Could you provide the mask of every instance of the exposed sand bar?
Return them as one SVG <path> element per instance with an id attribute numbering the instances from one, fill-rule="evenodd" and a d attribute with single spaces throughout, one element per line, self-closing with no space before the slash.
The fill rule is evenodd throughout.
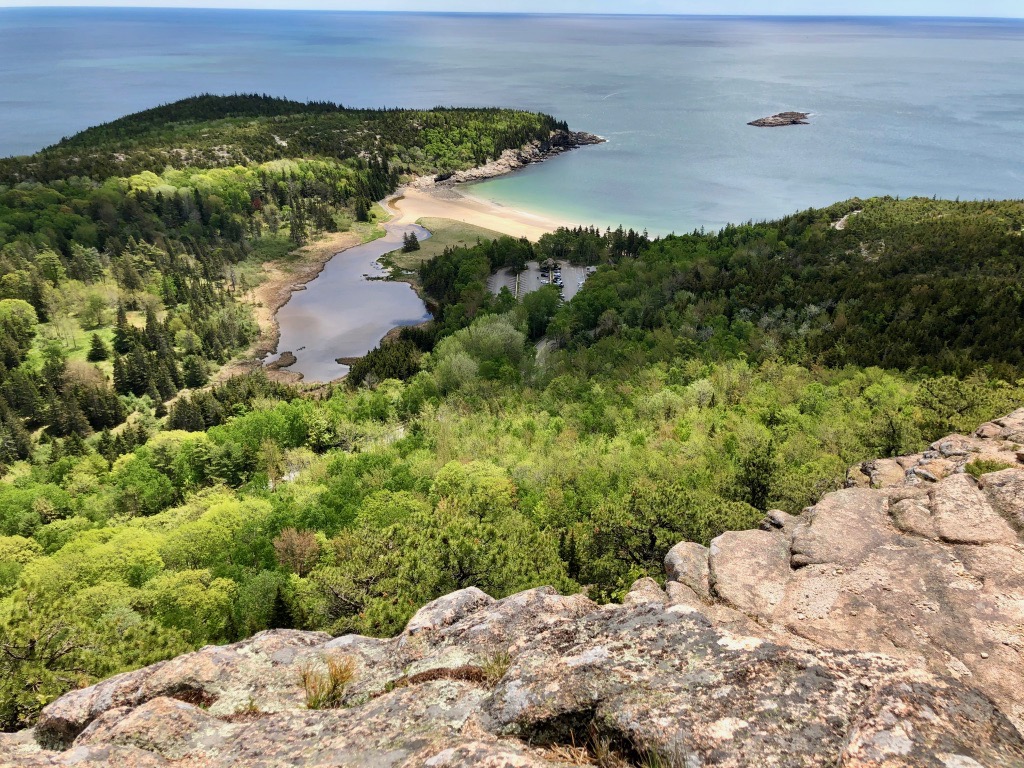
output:
<path id="1" fill-rule="evenodd" d="M 412 224 L 424 218 L 439 218 L 455 220 L 515 237 L 524 237 L 534 242 L 543 235 L 565 226 L 575 226 L 575 223 L 525 212 L 473 197 L 451 187 L 422 188 L 417 186 L 407 186 L 400 189 L 382 204 L 394 217 L 389 224 L 394 225 Z"/>

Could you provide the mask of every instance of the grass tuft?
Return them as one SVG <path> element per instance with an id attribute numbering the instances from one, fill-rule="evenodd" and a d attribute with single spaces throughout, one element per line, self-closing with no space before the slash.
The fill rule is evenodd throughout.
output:
<path id="1" fill-rule="evenodd" d="M 486 660 L 482 667 L 488 686 L 493 687 L 504 677 L 511 665 L 512 661 L 511 655 L 505 651 L 499 651 Z"/>
<path id="2" fill-rule="evenodd" d="M 978 459 L 968 463 L 965 467 L 965 471 L 973 477 L 978 479 L 983 475 L 1012 468 L 1013 465 L 995 460 Z"/>
<path id="3" fill-rule="evenodd" d="M 355 664 L 351 658 L 338 654 L 325 654 L 319 662 L 309 661 L 299 669 L 300 682 L 305 692 L 307 709 L 336 709 L 342 706 L 346 690 L 355 677 Z"/>

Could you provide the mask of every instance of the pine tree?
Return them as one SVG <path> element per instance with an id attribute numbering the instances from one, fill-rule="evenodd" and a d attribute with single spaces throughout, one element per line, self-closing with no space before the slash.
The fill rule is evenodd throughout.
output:
<path id="1" fill-rule="evenodd" d="M 308 240 L 307 226 L 305 216 L 299 204 L 299 200 L 295 200 L 292 208 L 290 220 L 290 238 L 292 243 L 297 247 L 304 246 Z"/>
<path id="2" fill-rule="evenodd" d="M 131 347 L 132 328 L 128 324 L 126 311 L 123 304 L 119 302 L 117 306 L 117 310 L 113 344 L 114 349 L 118 354 L 123 355 L 130 351 Z"/>
<path id="3" fill-rule="evenodd" d="M 192 401 L 190 397 L 180 397 L 171 407 L 167 425 L 167 429 L 195 432 L 202 432 L 206 427 L 201 411 Z"/>
<path id="4" fill-rule="evenodd" d="M 110 350 L 97 333 L 93 333 L 91 337 L 90 349 L 87 355 L 87 360 L 91 362 L 97 362 L 107 360 L 110 355 Z"/>
<path id="5" fill-rule="evenodd" d="M 79 433 L 74 432 L 64 440 L 64 449 L 66 454 L 70 456 L 83 456 L 88 454 L 88 449 Z"/>
<path id="6" fill-rule="evenodd" d="M 64 451 L 62 441 L 54 440 L 51 444 L 51 449 L 49 459 L 49 464 L 54 464 L 64 458 Z"/>
<path id="7" fill-rule="evenodd" d="M 185 387 L 194 388 L 202 387 L 207 381 L 207 373 L 204 365 L 201 359 L 195 355 L 190 355 L 185 358 L 183 365 L 183 375 Z"/>
<path id="8" fill-rule="evenodd" d="M 403 252 L 408 253 L 420 250 L 421 246 L 417 236 L 414 232 L 407 232 L 403 237 Z"/>
<path id="9" fill-rule="evenodd" d="M 272 610 L 268 626 L 269 629 L 290 629 L 294 627 L 294 618 L 290 607 L 284 597 L 282 589 L 279 585 L 276 591 Z"/>
<path id="10" fill-rule="evenodd" d="M 145 335 L 147 348 L 153 351 L 160 350 L 163 331 L 152 307 L 147 307 L 146 314 Z"/>
<path id="11" fill-rule="evenodd" d="M 96 446 L 97 452 L 111 463 L 117 457 L 116 449 L 116 444 L 108 428 L 104 428 L 97 441 Z"/>
<path id="12" fill-rule="evenodd" d="M 125 360 L 119 356 L 115 356 L 113 362 L 113 377 L 114 389 L 117 394 L 125 395 L 130 393 L 131 389 L 128 381 Z"/>

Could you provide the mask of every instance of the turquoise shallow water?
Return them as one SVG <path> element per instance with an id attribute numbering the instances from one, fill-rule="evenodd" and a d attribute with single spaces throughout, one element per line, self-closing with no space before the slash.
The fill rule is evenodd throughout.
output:
<path id="1" fill-rule="evenodd" d="M 198 92 L 254 91 L 372 106 L 502 105 L 544 110 L 610 139 L 607 145 L 585 149 L 516 175 L 478 185 L 473 193 L 510 205 L 601 225 L 626 224 L 658 233 L 774 216 L 856 195 L 917 194 L 967 198 L 1024 197 L 1024 23 L 1004 21 L 649 18 L 417 15 L 169 10 L 0 9 L 0 154 L 29 152 L 91 124 Z M 782 129 L 751 129 L 745 122 L 786 108 L 813 112 L 813 126 Z"/>

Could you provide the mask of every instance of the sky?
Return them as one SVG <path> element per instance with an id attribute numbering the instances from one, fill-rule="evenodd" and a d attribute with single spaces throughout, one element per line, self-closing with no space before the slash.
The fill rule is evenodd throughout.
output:
<path id="1" fill-rule="evenodd" d="M 863 15 L 992 17 L 1024 18 L 1024 0 L 0 0 L 0 7 L 86 6 L 137 6 L 366 10 L 383 11 L 621 13 L 784 15 Z"/>

